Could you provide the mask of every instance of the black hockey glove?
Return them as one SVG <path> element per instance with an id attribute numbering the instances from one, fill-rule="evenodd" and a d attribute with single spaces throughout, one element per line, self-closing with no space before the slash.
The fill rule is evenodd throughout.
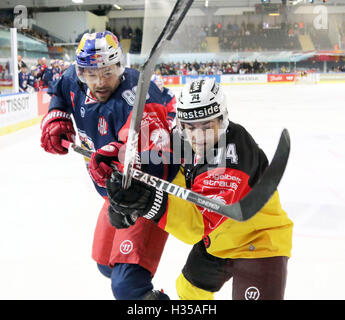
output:
<path id="1" fill-rule="evenodd" d="M 122 229 L 130 227 L 130 226 L 135 224 L 137 217 L 138 216 L 132 215 L 134 216 L 128 215 L 124 215 L 123 213 L 115 211 L 112 207 L 111 204 L 108 208 L 108 215 L 111 225 L 118 229 Z"/>
<path id="2" fill-rule="evenodd" d="M 122 189 L 122 173 L 114 171 L 110 179 L 107 180 L 106 186 L 111 209 L 109 208 L 108 212 L 110 223 L 114 226 L 123 224 L 129 226 L 135 223 L 136 217 L 143 217 L 147 219 L 150 219 L 157 223 L 166 210 L 168 198 L 168 194 L 162 191 L 158 191 L 153 187 L 142 182 L 132 179 L 131 186 L 126 190 Z M 122 214 L 123 218 L 120 223 L 119 214 Z"/>

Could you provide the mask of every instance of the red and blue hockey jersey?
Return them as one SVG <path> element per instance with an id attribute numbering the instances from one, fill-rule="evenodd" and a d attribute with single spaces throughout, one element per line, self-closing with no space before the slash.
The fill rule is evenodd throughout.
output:
<path id="1" fill-rule="evenodd" d="M 170 129 L 171 128 L 173 127 L 173 123 L 175 119 L 176 115 L 176 98 L 173 92 L 169 89 L 165 87 L 164 86 L 162 91 L 163 99 L 163 104 L 166 106 L 167 110 L 167 118 L 169 125 Z"/>
<path id="2" fill-rule="evenodd" d="M 48 92 L 52 97 L 49 108 L 49 110 L 58 109 L 71 113 L 74 119 L 82 146 L 89 150 L 94 151 L 114 141 L 126 143 L 139 75 L 137 70 L 126 68 L 124 74 L 122 75 L 120 84 L 110 98 L 104 104 L 96 100 L 84 82 L 80 82 L 76 74 L 75 67 L 73 64 L 59 79 L 51 83 Z M 151 82 L 148 93 L 143 118 L 141 124 L 141 131 L 139 137 L 139 154 L 143 157 L 143 153 L 164 148 L 170 137 L 169 123 L 167 121 L 167 109 L 164 104 L 161 92 L 155 84 Z M 168 180 L 172 180 L 176 174 L 173 166 L 167 166 L 162 163 L 151 164 L 151 157 L 144 156 L 147 162 L 143 164 L 141 169 L 151 174 Z M 103 197 L 107 195 L 106 190 L 94 184 L 97 190 Z"/>

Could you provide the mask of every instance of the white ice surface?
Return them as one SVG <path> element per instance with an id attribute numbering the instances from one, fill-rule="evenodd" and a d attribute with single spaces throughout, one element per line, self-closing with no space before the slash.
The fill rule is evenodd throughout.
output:
<path id="1" fill-rule="evenodd" d="M 345 84 L 320 84 L 316 85 L 277 85 L 223 86 L 227 93 L 231 120 L 245 126 L 271 160 L 277 144 L 281 130 L 285 127 L 289 130 L 292 144 L 290 158 L 286 172 L 279 188 L 282 204 L 295 224 L 294 231 L 292 256 L 289 262 L 285 299 L 345 299 L 345 190 L 344 185 L 345 155 Z M 91 257 L 91 250 L 94 228 L 103 200 L 96 192 L 86 172 L 82 156 L 72 152 L 66 156 L 56 156 L 45 153 L 40 147 L 40 131 L 38 125 L 4 136 L 0 138 L 0 299 L 113 299 L 109 280 L 101 275 Z M 175 283 L 191 248 L 170 236 L 154 281 L 155 287 L 164 289 L 172 299 L 177 299 Z M 216 299 L 231 299 L 231 280 L 216 295 Z"/>

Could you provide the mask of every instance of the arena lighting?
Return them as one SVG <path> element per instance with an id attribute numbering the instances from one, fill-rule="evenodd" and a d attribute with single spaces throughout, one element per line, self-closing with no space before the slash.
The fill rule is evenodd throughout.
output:
<path id="1" fill-rule="evenodd" d="M 119 5 L 115 4 L 113 5 L 117 10 L 121 10 L 121 7 Z"/>
<path id="2" fill-rule="evenodd" d="M 306 1 L 304 0 L 291 0 L 293 1 L 290 0 L 289 3 L 293 5 L 297 5 L 299 3 L 303 1 Z"/>
<path id="3" fill-rule="evenodd" d="M 80 4 L 84 2 L 84 0 L 72 0 L 73 3 Z"/>
<path id="4" fill-rule="evenodd" d="M 280 13 L 269 13 L 269 16 L 280 16 Z"/>
<path id="5" fill-rule="evenodd" d="M 205 7 L 208 7 L 208 0 L 205 0 Z"/>

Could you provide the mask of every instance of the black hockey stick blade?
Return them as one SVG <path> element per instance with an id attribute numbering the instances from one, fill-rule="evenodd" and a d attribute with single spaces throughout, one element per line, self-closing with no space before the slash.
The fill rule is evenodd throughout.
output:
<path id="1" fill-rule="evenodd" d="M 125 153 L 124 168 L 122 183 L 123 188 L 126 189 L 130 186 L 131 180 L 131 171 L 135 162 L 138 144 L 138 140 L 141 123 L 145 106 L 147 92 L 148 92 L 152 74 L 153 74 L 156 62 L 159 56 L 168 43 L 172 38 L 192 4 L 194 0 L 178 0 L 175 5 L 168 19 L 166 24 L 153 47 L 149 56 L 141 68 L 136 93 L 128 135 L 127 146 Z"/>
<path id="2" fill-rule="evenodd" d="M 270 165 L 265 171 L 263 175 L 248 194 L 238 202 L 228 205 L 214 199 L 210 199 L 193 192 L 190 192 L 185 199 L 209 210 L 219 213 L 224 216 L 239 221 L 246 221 L 255 215 L 269 200 L 276 190 L 283 175 L 286 167 L 290 152 L 290 137 L 287 129 L 284 129 L 281 134 L 278 146 Z"/>
<path id="3" fill-rule="evenodd" d="M 270 165 L 266 170 L 263 175 L 248 194 L 238 202 L 229 207 L 225 207 L 225 214 L 226 216 L 229 212 L 233 218 L 239 221 L 246 221 L 255 215 L 269 200 L 277 188 L 285 171 L 290 152 L 290 138 L 288 130 L 284 129 L 281 134 L 278 146 Z"/>
<path id="4" fill-rule="evenodd" d="M 276 190 L 283 175 L 287 164 L 290 152 L 290 138 L 287 129 L 283 129 L 278 146 L 270 165 L 266 170 L 264 174 L 249 193 L 238 202 L 228 205 L 214 199 L 209 198 L 189 190 L 143 172 L 133 168 L 132 173 L 134 179 L 144 182 L 154 187 L 158 190 L 161 190 L 202 207 L 220 214 L 226 217 L 239 221 L 246 221 L 255 215 L 269 200 Z M 92 152 L 84 149 L 66 140 L 62 140 L 62 145 L 67 149 L 71 148 L 78 153 L 90 158 Z M 118 168 L 113 167 L 115 171 Z"/>

